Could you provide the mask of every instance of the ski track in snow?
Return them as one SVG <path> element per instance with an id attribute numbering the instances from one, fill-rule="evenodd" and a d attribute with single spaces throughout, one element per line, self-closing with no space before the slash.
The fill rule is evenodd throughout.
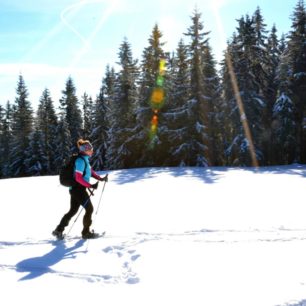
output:
<path id="1" fill-rule="evenodd" d="M 306 229 L 295 229 L 277 228 L 279 229 L 262 230 L 256 229 L 240 230 L 230 229 L 226 230 L 210 229 L 204 229 L 191 231 L 187 231 L 182 233 L 156 233 L 138 232 L 128 235 L 117 235 L 107 234 L 103 237 L 97 238 L 97 240 L 119 239 L 126 240 L 128 241 L 122 244 L 135 245 L 149 241 L 156 240 L 187 241 L 193 242 L 202 242 L 207 243 L 211 242 L 216 243 L 221 243 L 225 242 L 230 243 L 253 242 L 282 242 L 298 240 L 306 240 Z M 40 239 L 28 238 L 22 241 L 0 241 L 0 249 L 5 248 L 24 245 L 30 246 L 31 245 L 49 244 L 56 245 L 66 243 L 78 240 L 85 242 L 86 240 L 82 240 L 79 236 L 70 236 L 61 241 L 53 238 L 49 239 Z M 113 249 L 119 249 L 122 247 L 114 246 Z M 95 240 L 87 240 L 88 242 Z M 118 255 L 120 258 L 120 251 Z"/>
<path id="2" fill-rule="evenodd" d="M 256 243 L 261 242 L 263 243 L 290 242 L 298 240 L 306 240 L 306 229 L 293 229 L 277 228 L 279 229 L 263 230 L 252 229 L 248 230 L 214 230 L 204 229 L 191 231 L 187 231 L 182 233 L 153 233 L 139 232 L 129 235 L 106 235 L 105 237 L 94 240 L 83 240 L 78 237 L 69 237 L 65 240 L 61 241 L 50 239 L 37 240 L 29 238 L 23 241 L 0 241 L 0 248 L 3 252 L 12 248 L 25 247 L 23 246 L 34 247 L 40 245 L 51 245 L 55 247 L 52 250 L 44 255 L 37 257 L 27 258 L 15 264 L 10 264 L 0 263 L 0 270 L 9 269 L 28 274 L 21 277 L 20 280 L 32 279 L 38 277 L 47 273 L 69 278 L 73 278 L 90 282 L 99 282 L 103 284 L 116 284 L 120 283 L 133 284 L 139 283 L 140 279 L 135 271 L 134 264 L 142 255 L 138 249 L 141 244 L 159 240 L 163 241 L 201 243 Z M 96 252 L 90 249 L 92 243 L 96 249 L 96 243 L 101 243 L 101 248 L 97 249 L 103 254 L 117 260 L 120 267 L 120 273 L 116 275 L 64 271 L 50 268 L 65 259 L 75 258 L 79 253 Z M 295 304 L 277 305 L 278 306 L 306 306 L 306 299 Z"/>
<path id="3" fill-rule="evenodd" d="M 306 300 L 302 300 L 298 302 L 288 303 L 280 305 L 275 305 L 278 306 L 306 306 Z"/>

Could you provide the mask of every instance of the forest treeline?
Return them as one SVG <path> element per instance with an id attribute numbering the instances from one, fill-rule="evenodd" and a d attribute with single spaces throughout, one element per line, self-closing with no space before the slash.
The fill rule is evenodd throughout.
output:
<path id="1" fill-rule="evenodd" d="M 63 162 L 75 149 L 76 140 L 81 137 L 91 140 L 95 149 L 91 164 L 96 170 L 159 166 L 242 166 L 281 165 L 293 163 L 306 163 L 306 14 L 304 0 L 299 0 L 293 9 L 291 17 L 292 22 L 290 32 L 278 36 L 276 24 L 268 30 L 259 6 L 252 15 L 245 15 L 238 19 L 236 30 L 228 41 L 221 63 L 215 61 L 209 39 L 212 34 L 206 31 L 199 10 L 192 13 L 190 25 L 178 43 L 176 50 L 171 53 L 165 52 L 162 31 L 155 25 L 140 60 L 133 58 L 132 48 L 126 37 L 119 48 L 117 72 L 110 64 L 106 67 L 99 92 L 93 98 L 86 93 L 77 98 L 75 85 L 71 75 L 67 80 L 57 110 L 48 87 L 42 91 L 37 110 L 33 110 L 25 80 L 22 75 L 18 76 L 15 99 L 12 104 L 9 100 L 0 107 L 0 178 L 57 174 Z M 154 88 L 162 91 L 162 107 L 154 109 L 151 102 Z M 160 60 L 165 60 L 165 71 L 160 75 Z"/>

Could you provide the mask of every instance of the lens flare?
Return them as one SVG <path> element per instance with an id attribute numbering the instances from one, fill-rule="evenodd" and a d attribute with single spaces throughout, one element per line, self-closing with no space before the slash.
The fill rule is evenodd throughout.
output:
<path id="1" fill-rule="evenodd" d="M 155 88 L 154 88 L 152 93 L 150 103 L 151 101 L 152 109 L 160 109 L 164 100 L 164 92 L 163 88 L 157 87 Z"/>
<path id="2" fill-rule="evenodd" d="M 157 133 L 158 129 L 158 114 L 159 110 L 163 107 L 165 100 L 165 91 L 163 87 L 164 85 L 164 78 L 166 62 L 165 59 L 160 59 L 159 64 L 159 68 L 158 75 L 156 81 L 156 85 L 153 89 L 150 98 L 150 103 L 153 113 L 153 115 L 151 121 L 151 125 L 150 129 L 149 136 L 151 143 L 151 147 L 153 144 L 153 140 L 155 137 Z"/>
<path id="3" fill-rule="evenodd" d="M 158 76 L 157 81 L 156 82 L 158 86 L 163 86 L 164 78 L 162 76 Z"/>

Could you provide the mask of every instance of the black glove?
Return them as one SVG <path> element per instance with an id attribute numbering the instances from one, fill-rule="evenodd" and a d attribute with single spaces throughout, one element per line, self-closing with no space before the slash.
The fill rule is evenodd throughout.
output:
<path id="1" fill-rule="evenodd" d="M 108 182 L 108 174 L 106 175 L 102 178 L 100 178 L 100 181 L 103 181 Z"/>
<path id="2" fill-rule="evenodd" d="M 98 182 L 94 183 L 96 184 L 91 184 L 91 188 L 95 189 L 95 191 L 98 187 Z"/>

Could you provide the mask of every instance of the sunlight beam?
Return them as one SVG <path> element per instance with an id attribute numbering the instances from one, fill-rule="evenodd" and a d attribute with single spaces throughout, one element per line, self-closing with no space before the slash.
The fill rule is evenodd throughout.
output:
<path id="1" fill-rule="evenodd" d="M 240 115 L 240 119 L 243 126 L 245 136 L 248 142 L 249 146 L 248 145 L 250 156 L 251 156 L 252 164 L 255 168 L 259 166 L 256 156 L 255 149 L 250 128 L 248 122 L 245 112 L 243 102 L 241 97 L 237 79 L 234 70 L 231 58 L 229 52 L 225 52 L 225 56 L 226 64 L 228 68 L 231 82 L 233 90 L 235 95 L 235 99 L 239 110 Z M 216 0 L 211 3 L 212 10 L 217 24 L 219 36 L 226 47 L 225 33 L 222 22 L 220 17 L 219 10 L 223 3 L 223 0 Z"/>

